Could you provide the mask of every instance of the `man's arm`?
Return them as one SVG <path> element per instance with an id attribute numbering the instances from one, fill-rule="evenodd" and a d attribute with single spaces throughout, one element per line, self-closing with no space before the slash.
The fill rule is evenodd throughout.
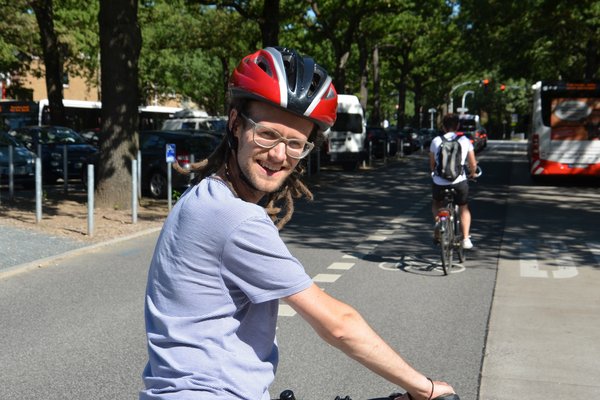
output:
<path id="1" fill-rule="evenodd" d="M 476 177 L 477 169 L 477 163 L 475 155 L 473 150 L 472 150 L 468 152 L 467 157 L 467 163 L 469 170 L 469 178 L 474 178 Z"/>
<path id="2" fill-rule="evenodd" d="M 339 349 L 352 358 L 382 377 L 408 391 L 415 400 L 434 398 L 443 394 L 454 393 L 453 389 L 448 384 L 435 381 L 434 390 L 432 397 L 432 383 L 425 376 L 414 369 L 397 353 L 373 330 L 356 310 L 348 305 L 330 296 L 320 289 L 317 285 L 313 284 L 307 289 L 284 299 L 293 309 L 301 315 L 326 342 Z"/>
<path id="3" fill-rule="evenodd" d="M 433 152 L 429 152 L 429 158 L 430 172 L 434 172 L 436 169 L 436 162 L 435 155 Z"/>

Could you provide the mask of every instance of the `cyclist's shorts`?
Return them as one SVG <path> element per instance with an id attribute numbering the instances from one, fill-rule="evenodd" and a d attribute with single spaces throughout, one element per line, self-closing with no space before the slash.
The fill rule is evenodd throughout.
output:
<path id="1" fill-rule="evenodd" d="M 456 184 L 448 185 L 455 188 L 454 202 L 460 206 L 467 204 L 468 200 L 468 194 L 469 188 L 467 179 Z M 434 200 L 438 201 L 442 201 L 444 198 L 444 188 L 449 186 L 444 186 L 440 185 L 432 184 L 432 196 Z"/>

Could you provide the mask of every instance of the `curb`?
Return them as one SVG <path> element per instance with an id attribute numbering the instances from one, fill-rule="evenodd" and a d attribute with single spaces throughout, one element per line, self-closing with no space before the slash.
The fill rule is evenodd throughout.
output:
<path id="1" fill-rule="evenodd" d="M 160 231 L 163 227 L 155 227 L 128 235 L 102 242 L 97 243 L 71 250 L 55 255 L 36 260 L 10 267 L 0 271 L 0 280 L 6 279 L 19 274 L 41 268 L 54 261 L 83 254 L 87 252 L 105 247 L 113 244 L 122 242 L 142 236 L 148 235 Z"/>

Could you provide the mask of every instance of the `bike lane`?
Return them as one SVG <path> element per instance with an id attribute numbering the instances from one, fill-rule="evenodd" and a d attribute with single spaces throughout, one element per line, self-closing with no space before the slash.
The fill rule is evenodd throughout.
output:
<path id="1" fill-rule="evenodd" d="M 500 254 L 496 286 L 492 306 L 482 372 L 479 398 L 483 400 L 542 399 L 577 399 L 594 398 L 600 394 L 598 344 L 598 332 L 600 325 L 600 246 L 597 229 L 590 221 L 597 217 L 597 206 L 590 204 L 590 195 L 598 189 L 587 187 L 553 187 L 534 185 L 527 181 L 527 172 L 525 164 L 513 171 L 506 227 Z"/>

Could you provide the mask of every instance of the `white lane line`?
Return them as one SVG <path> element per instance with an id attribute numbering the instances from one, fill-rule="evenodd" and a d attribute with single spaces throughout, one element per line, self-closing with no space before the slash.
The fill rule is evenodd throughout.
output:
<path id="1" fill-rule="evenodd" d="M 373 250 L 377 247 L 377 245 L 367 244 L 360 244 L 355 247 L 356 249 Z"/>
<path id="2" fill-rule="evenodd" d="M 292 317 L 296 315 L 297 314 L 293 309 L 293 308 L 286 304 L 281 304 L 279 305 L 278 316 L 288 317 Z"/>
<path id="3" fill-rule="evenodd" d="M 332 283 L 334 282 L 342 276 L 338 274 L 317 274 L 317 275 L 313 277 L 313 281 L 316 282 L 328 283 Z"/>
<path id="4" fill-rule="evenodd" d="M 395 233 L 395 230 L 391 229 L 378 229 L 375 234 L 378 235 L 383 235 L 387 236 L 391 235 Z"/>
<path id="5" fill-rule="evenodd" d="M 385 241 L 387 238 L 387 236 L 375 235 L 370 235 L 372 236 L 368 236 L 366 240 L 369 241 Z"/>
<path id="6" fill-rule="evenodd" d="M 357 259 L 358 257 L 354 254 L 345 254 L 341 257 L 343 258 L 348 259 Z"/>
<path id="7" fill-rule="evenodd" d="M 356 264 L 354 263 L 347 263 L 339 262 L 335 262 L 331 264 L 327 269 L 342 270 L 348 270 L 354 266 Z"/>
<path id="8" fill-rule="evenodd" d="M 596 242 L 588 242 L 586 243 L 592 254 L 593 254 L 597 264 L 600 265 L 600 244 Z"/>

